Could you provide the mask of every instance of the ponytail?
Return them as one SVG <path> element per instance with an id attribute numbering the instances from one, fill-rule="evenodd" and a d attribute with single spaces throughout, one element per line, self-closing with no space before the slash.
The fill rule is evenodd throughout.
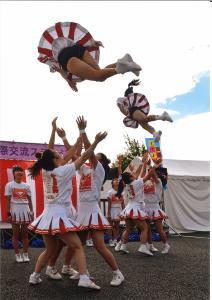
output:
<path id="1" fill-rule="evenodd" d="M 122 172 L 121 178 L 119 182 L 118 191 L 117 190 L 116 196 L 120 198 L 124 189 L 124 184 L 130 184 L 133 180 L 131 178 L 132 174 L 131 176 L 131 173 L 125 172 L 123 174 Z"/>
<path id="2" fill-rule="evenodd" d="M 55 167 L 54 160 L 53 162 L 54 156 L 54 152 L 50 149 L 48 149 L 41 153 L 41 152 L 36 153 L 35 158 L 36 156 L 37 160 L 32 166 L 28 168 L 29 174 L 33 179 L 40 174 L 41 169 L 43 169 L 49 171 L 53 170 Z"/>
<path id="3" fill-rule="evenodd" d="M 127 89 L 125 92 L 124 96 L 126 97 L 130 94 L 133 93 L 133 87 L 131 86 L 138 86 L 140 84 L 140 80 L 139 79 L 135 79 L 133 80 L 128 84 L 128 88 Z"/>

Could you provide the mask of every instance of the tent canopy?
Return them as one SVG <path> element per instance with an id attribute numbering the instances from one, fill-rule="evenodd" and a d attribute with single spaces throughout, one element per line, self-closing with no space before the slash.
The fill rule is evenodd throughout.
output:
<path id="1" fill-rule="evenodd" d="M 209 177 L 210 175 L 210 162 L 208 161 L 202 161 L 184 160 L 180 160 L 164 159 L 163 162 L 163 166 L 168 169 L 168 174 L 170 175 L 183 176 L 204 176 Z"/>

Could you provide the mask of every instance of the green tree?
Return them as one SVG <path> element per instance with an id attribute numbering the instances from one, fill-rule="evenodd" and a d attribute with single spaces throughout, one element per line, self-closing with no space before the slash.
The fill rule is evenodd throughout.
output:
<path id="1" fill-rule="evenodd" d="M 137 156 L 143 156 L 144 152 L 147 151 L 143 143 L 139 143 L 139 141 L 135 139 L 131 139 L 127 133 L 126 135 L 124 135 L 125 140 L 126 148 L 125 152 L 123 153 L 118 154 L 117 157 L 120 156 L 124 157 L 123 158 L 122 165 L 122 170 L 125 170 L 131 161 Z M 114 166 L 118 166 L 118 159 L 116 159 L 114 163 Z"/>

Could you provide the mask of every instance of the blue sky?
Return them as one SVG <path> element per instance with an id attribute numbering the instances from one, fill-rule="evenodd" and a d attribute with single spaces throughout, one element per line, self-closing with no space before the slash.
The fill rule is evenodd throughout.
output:
<path id="1" fill-rule="evenodd" d="M 158 107 L 161 108 L 174 111 L 176 111 L 180 114 L 173 115 L 173 119 L 175 120 L 186 116 L 187 115 L 193 115 L 208 112 L 210 111 L 210 75 L 208 71 L 200 76 L 194 87 L 190 92 L 184 94 L 178 95 L 172 98 L 168 99 L 166 104 L 158 104 Z"/>

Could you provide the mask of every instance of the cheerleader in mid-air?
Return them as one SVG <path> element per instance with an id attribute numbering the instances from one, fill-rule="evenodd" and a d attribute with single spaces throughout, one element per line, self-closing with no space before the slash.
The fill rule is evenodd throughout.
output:
<path id="1" fill-rule="evenodd" d="M 147 131 L 152 134 L 155 139 L 155 141 L 159 141 L 162 133 L 161 131 L 157 131 L 153 127 L 149 125 L 149 122 L 159 120 L 173 122 L 173 121 L 169 114 L 165 111 L 160 115 L 149 115 L 150 106 L 148 101 L 145 95 L 138 93 L 134 93 L 132 86 L 136 86 L 140 84 L 139 78 L 132 81 L 128 84 L 128 88 L 125 92 L 124 97 L 117 99 L 117 105 L 122 113 L 125 115 L 123 122 L 125 126 L 133 128 L 137 128 L 139 125 Z"/>
<path id="2" fill-rule="evenodd" d="M 80 24 L 72 22 L 59 22 L 45 30 L 40 39 L 38 49 L 39 55 L 38 60 L 43 63 L 49 65 L 51 73 L 52 72 L 58 71 L 61 75 L 68 83 L 72 89 L 76 92 L 78 91 L 76 83 L 84 80 L 99 81 L 103 81 L 112 76 L 119 74 L 123 74 L 130 71 L 139 76 L 140 69 L 142 68 L 132 60 L 131 56 L 127 54 L 122 58 L 117 60 L 117 63 L 111 64 L 102 69 L 98 65 L 100 52 L 99 47 L 103 47 L 102 42 L 94 40 L 90 33 L 83 27 Z"/>

